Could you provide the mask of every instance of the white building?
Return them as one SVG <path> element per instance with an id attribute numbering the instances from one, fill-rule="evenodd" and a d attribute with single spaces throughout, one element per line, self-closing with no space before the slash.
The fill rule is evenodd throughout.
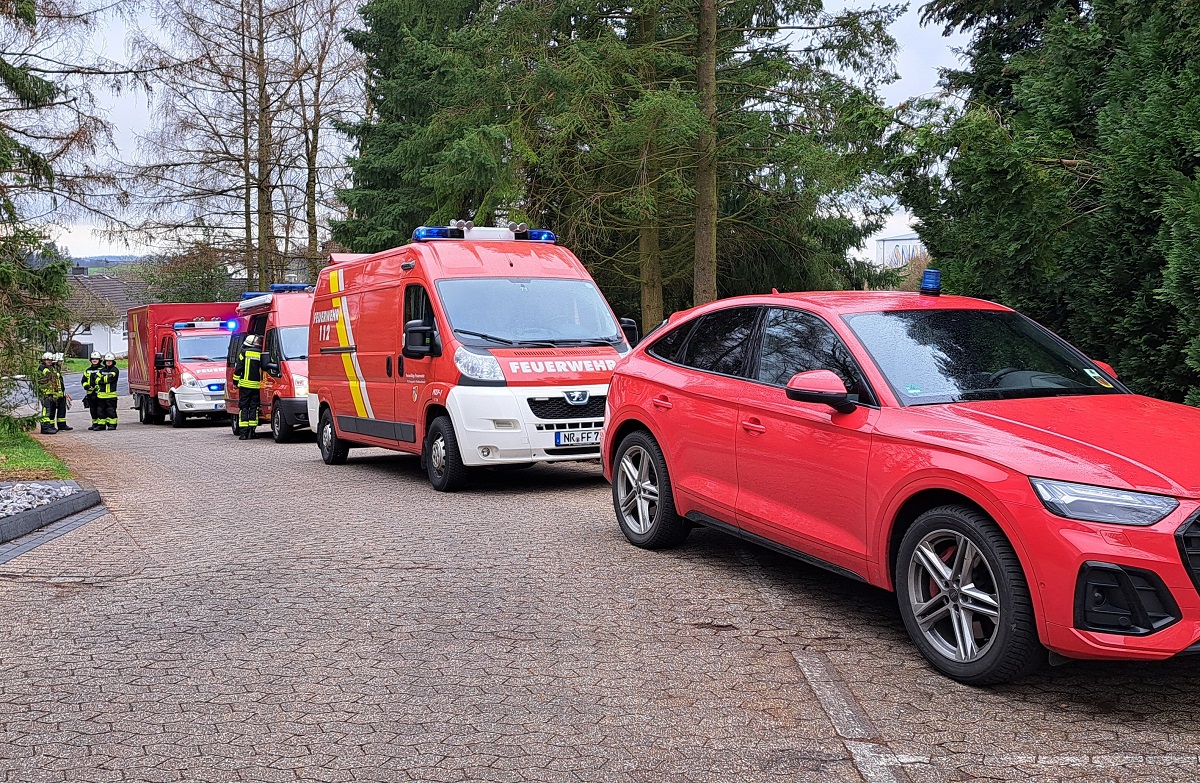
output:
<path id="1" fill-rule="evenodd" d="M 106 275 L 73 275 L 68 278 L 72 292 L 67 304 L 75 315 L 76 323 L 72 324 L 73 342 L 78 344 L 75 354 L 85 356 L 94 351 L 104 354 L 111 353 L 119 357 L 128 355 L 127 311 L 146 302 L 146 284 L 136 281 L 129 281 Z M 91 323 L 83 322 L 90 316 L 95 316 L 98 320 Z"/>
<path id="2" fill-rule="evenodd" d="M 876 262 L 879 267 L 886 268 L 895 268 L 905 266 L 913 257 L 928 253 L 915 232 L 901 235 L 876 239 Z"/>

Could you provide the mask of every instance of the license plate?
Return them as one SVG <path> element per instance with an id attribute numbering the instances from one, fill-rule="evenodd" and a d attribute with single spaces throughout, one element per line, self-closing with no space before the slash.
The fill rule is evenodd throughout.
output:
<path id="1" fill-rule="evenodd" d="M 585 431 L 555 431 L 555 446 L 599 445 L 601 432 L 598 430 L 589 430 Z"/>

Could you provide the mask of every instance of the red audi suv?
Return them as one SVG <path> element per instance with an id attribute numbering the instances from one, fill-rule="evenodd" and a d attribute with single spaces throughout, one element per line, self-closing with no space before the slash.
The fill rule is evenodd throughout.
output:
<path id="1" fill-rule="evenodd" d="M 999 304 L 940 294 L 931 283 L 927 293 L 831 292 L 753 296 L 724 300 L 674 315 L 619 363 L 609 389 L 602 452 L 620 528 L 632 545 L 652 549 L 680 545 L 695 525 L 705 525 L 896 593 L 903 621 L 916 647 L 937 670 L 963 683 L 988 684 L 1015 679 L 1050 657 L 1154 660 L 1200 650 L 1200 463 L 1190 456 L 1200 439 L 1200 410 L 1132 394 L 1110 366 L 1088 358 L 1037 323 Z"/>

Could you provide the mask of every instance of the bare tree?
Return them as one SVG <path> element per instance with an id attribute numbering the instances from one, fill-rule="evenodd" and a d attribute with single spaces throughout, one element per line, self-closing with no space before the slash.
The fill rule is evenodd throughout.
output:
<path id="1" fill-rule="evenodd" d="M 251 284 L 264 285 L 280 278 L 295 254 L 314 260 L 334 202 L 332 193 L 344 176 L 336 147 L 346 142 L 328 133 L 333 121 L 360 101 L 354 54 L 341 33 L 354 19 L 348 0 L 149 0 L 155 26 L 136 35 L 140 65 L 155 68 L 154 128 L 142 141 L 139 160 L 127 171 L 131 213 L 142 215 L 136 227 L 142 241 L 181 248 L 201 241 L 234 253 Z M 305 238 L 301 246 L 296 228 L 303 225 Z"/>

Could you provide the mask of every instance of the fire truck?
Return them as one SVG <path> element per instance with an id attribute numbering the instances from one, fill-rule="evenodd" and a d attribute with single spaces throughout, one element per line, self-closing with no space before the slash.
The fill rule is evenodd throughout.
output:
<path id="1" fill-rule="evenodd" d="M 231 337 L 226 358 L 225 389 L 225 408 L 229 412 L 233 434 L 240 434 L 238 419 L 239 392 L 233 377 L 237 356 L 247 336 L 254 333 L 262 337 L 262 376 L 260 418 L 266 418 L 270 423 L 272 436 L 277 444 L 290 441 L 296 428 L 309 426 L 307 403 L 308 389 L 308 365 L 307 358 L 309 323 L 313 298 L 312 288 L 302 284 L 272 284 L 267 292 L 247 292 L 237 307 L 238 320 L 246 326 Z"/>
<path id="2" fill-rule="evenodd" d="M 128 381 L 134 404 L 142 424 L 159 424 L 168 415 L 173 427 L 182 427 L 192 417 L 220 418 L 225 416 L 224 388 L 224 364 L 231 332 L 237 327 L 235 302 L 186 304 L 176 303 L 146 305 L 128 310 L 129 354 Z"/>
<path id="3" fill-rule="evenodd" d="M 325 464 L 345 462 L 350 446 L 375 446 L 421 455 L 434 489 L 451 492 L 467 484 L 474 470 L 486 467 L 523 467 L 539 462 L 598 459 L 607 388 L 614 366 L 637 336 L 633 321 L 617 319 L 582 263 L 549 232 L 517 224 L 499 228 L 478 228 L 463 220 L 448 227 L 418 227 L 409 245 L 332 264 L 321 271 L 316 287 L 309 336 L 309 420 L 316 423 L 318 445 Z"/>

